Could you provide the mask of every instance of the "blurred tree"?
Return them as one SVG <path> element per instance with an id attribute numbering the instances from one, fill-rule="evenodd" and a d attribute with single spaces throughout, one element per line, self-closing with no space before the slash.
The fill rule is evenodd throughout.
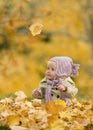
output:
<path id="1" fill-rule="evenodd" d="M 23 85 L 20 80 L 24 81 L 27 85 L 32 87 L 33 88 L 39 80 L 44 74 L 44 67 L 43 70 L 36 65 L 40 65 L 42 61 L 46 61 L 49 57 L 51 57 L 55 55 L 67 55 L 72 57 L 75 61 L 80 63 L 81 65 L 80 77 L 79 79 L 77 78 L 79 86 L 86 89 L 87 91 L 87 85 L 86 85 L 88 82 L 89 89 L 88 87 L 90 93 L 93 86 L 93 78 L 92 80 L 93 74 L 93 38 L 93 1 L 91 0 L 50 0 L 45 0 L 47 1 L 41 0 L 0 0 L 0 50 L 2 50 L 0 54 L 1 62 L 0 67 L 3 68 L 4 72 L 0 71 L 2 76 L 3 75 L 7 77 L 10 74 L 12 78 L 8 81 L 9 83 L 5 85 L 8 86 L 13 86 L 9 84 L 12 80 L 13 85 L 18 86 Z M 30 34 L 29 26 L 36 22 L 38 22 L 44 25 L 44 27 L 43 32 L 39 35 L 33 37 L 31 33 Z M 12 55 L 13 55 L 12 60 L 16 59 L 17 64 L 16 65 L 11 63 L 10 58 L 8 61 L 8 66 L 7 64 L 4 68 L 4 61 L 5 63 L 4 56 L 5 58 L 7 54 L 7 59 Z M 16 73 L 16 80 L 18 75 L 22 78 L 18 78 L 19 84 L 15 79 L 14 80 L 12 75 Z M 32 79 L 31 84 L 30 82 L 30 77 Z M 24 54 L 24 55 L 22 58 L 22 54 Z M 20 74 L 19 73 L 22 72 L 22 75 Z M 30 75 L 29 78 L 28 79 L 28 75 Z M 4 90 L 1 90 L 1 94 L 2 92 Z M 28 57 L 24 57 L 25 56 L 30 56 Z M 26 72 L 23 71 L 26 69 Z M 24 60 L 26 61 L 24 64 Z M 34 78 L 36 82 L 34 82 Z M 12 51 L 13 53 L 9 52 Z M 23 88 L 27 91 L 24 87 Z M 6 51 L 7 53 L 4 52 Z"/>

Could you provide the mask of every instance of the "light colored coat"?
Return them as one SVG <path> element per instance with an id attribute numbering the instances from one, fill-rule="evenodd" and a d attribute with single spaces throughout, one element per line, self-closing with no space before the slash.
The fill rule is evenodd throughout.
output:
<path id="1" fill-rule="evenodd" d="M 57 89 L 58 85 L 57 83 L 55 87 L 54 85 L 51 91 L 52 100 L 56 100 L 61 99 L 63 98 L 64 101 L 64 98 L 64 97 L 71 98 L 75 96 L 77 94 L 78 90 L 75 85 L 74 81 L 69 77 L 63 80 L 63 84 L 61 84 L 67 88 L 68 89 L 64 92 L 61 92 Z M 40 83 L 38 88 L 33 91 L 32 93 L 33 97 L 34 95 L 35 90 L 41 90 L 42 94 L 42 95 L 39 96 L 38 99 L 42 99 L 43 102 L 45 102 L 45 93 L 47 85 L 46 78 L 42 79 Z"/>

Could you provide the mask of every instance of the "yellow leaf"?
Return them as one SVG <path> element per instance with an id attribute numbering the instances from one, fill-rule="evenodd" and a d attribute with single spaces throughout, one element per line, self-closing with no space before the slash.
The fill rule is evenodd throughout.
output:
<path id="1" fill-rule="evenodd" d="M 20 120 L 20 116 L 18 115 L 11 115 L 7 117 L 8 123 L 10 125 L 19 125 Z"/>
<path id="2" fill-rule="evenodd" d="M 19 126 L 10 126 L 11 130 L 28 130 L 28 128 Z"/>
<path id="3" fill-rule="evenodd" d="M 64 126 L 63 122 L 62 122 L 59 120 L 55 120 L 53 124 L 52 122 L 50 125 L 50 130 L 64 130 L 63 124 Z M 63 128 L 62 129 L 62 127 L 63 127 Z"/>
<path id="4" fill-rule="evenodd" d="M 47 102 L 45 106 L 48 113 L 56 115 L 57 114 L 62 110 L 62 107 L 61 106 L 56 104 L 55 102 L 51 100 L 50 102 L 49 100 L 48 104 Z"/>
<path id="5" fill-rule="evenodd" d="M 71 119 L 71 115 L 70 112 L 66 111 L 68 112 L 64 111 L 61 111 L 63 112 L 59 112 L 59 115 L 61 119 L 63 119 L 67 120 L 67 121 Z"/>
<path id="6" fill-rule="evenodd" d="M 60 105 L 64 107 L 66 107 L 66 102 L 62 100 L 58 99 L 55 103 L 55 104 Z"/>
<path id="7" fill-rule="evenodd" d="M 33 36 L 40 34 L 43 28 L 43 25 L 39 23 L 36 23 L 32 25 L 29 27 L 29 29 L 31 32 Z"/>

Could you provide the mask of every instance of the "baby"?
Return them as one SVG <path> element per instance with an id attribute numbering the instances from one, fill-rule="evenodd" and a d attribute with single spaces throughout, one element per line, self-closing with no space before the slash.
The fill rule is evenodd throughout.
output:
<path id="1" fill-rule="evenodd" d="M 34 98 L 42 99 L 42 102 L 45 103 L 51 100 L 56 100 L 60 99 L 64 100 L 67 104 L 69 107 L 72 104 L 71 99 L 73 97 L 77 94 L 78 90 L 75 86 L 75 84 L 71 78 L 69 77 L 74 77 L 78 75 L 79 64 L 74 64 L 71 58 L 66 56 L 61 56 L 57 57 L 54 57 L 52 58 L 48 61 L 47 70 L 46 70 L 44 79 L 42 79 L 40 83 L 38 88 L 34 90 L 33 90 L 32 94 Z"/>

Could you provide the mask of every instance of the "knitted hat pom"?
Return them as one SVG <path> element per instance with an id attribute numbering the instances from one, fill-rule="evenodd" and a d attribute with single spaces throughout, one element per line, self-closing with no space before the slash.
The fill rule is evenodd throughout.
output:
<path id="1" fill-rule="evenodd" d="M 74 77 L 78 75 L 78 70 L 80 66 L 79 64 L 72 64 L 72 70 L 71 77 Z"/>

